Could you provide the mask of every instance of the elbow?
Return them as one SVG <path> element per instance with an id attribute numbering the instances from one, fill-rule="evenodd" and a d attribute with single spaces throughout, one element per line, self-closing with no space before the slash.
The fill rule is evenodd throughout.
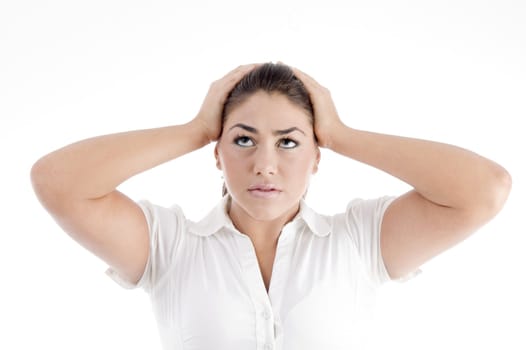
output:
<path id="1" fill-rule="evenodd" d="M 38 196 L 40 192 L 42 191 L 40 190 L 44 187 L 43 185 L 45 181 L 46 171 L 46 167 L 45 163 L 42 158 L 32 165 L 30 172 L 30 179 L 32 187 L 34 191 Z"/>
<path id="2" fill-rule="evenodd" d="M 493 188 L 491 206 L 496 215 L 500 211 L 506 202 L 511 191 L 513 181 L 509 172 L 505 169 L 500 166 L 497 167 L 499 168 L 496 172 Z"/>
<path id="3" fill-rule="evenodd" d="M 506 202 L 509 195 L 511 191 L 512 185 L 512 178 L 510 173 L 505 169 L 499 166 L 500 170 L 498 172 L 493 198 L 494 198 L 493 202 L 493 206 L 497 213 L 500 211 Z"/>
<path id="4" fill-rule="evenodd" d="M 495 165 L 495 168 L 492 172 L 492 174 L 488 183 L 482 191 L 482 195 L 477 206 L 485 219 L 488 221 L 498 214 L 504 206 L 506 202 L 512 187 L 512 178 L 508 171 L 499 165 Z"/>
<path id="5" fill-rule="evenodd" d="M 58 196 L 58 192 L 56 188 L 56 182 L 52 181 L 54 177 L 52 167 L 49 161 L 47 161 L 45 157 L 39 159 L 36 163 L 34 163 L 30 171 L 30 179 L 33 190 L 41 204 L 47 209 L 49 210 L 56 204 Z"/>
<path id="6" fill-rule="evenodd" d="M 46 181 L 47 173 L 46 167 L 46 163 L 42 158 L 32 165 L 30 172 L 30 179 L 33 190 L 37 196 L 42 203 L 42 197 L 45 192 L 47 180 Z"/>
<path id="7" fill-rule="evenodd" d="M 510 174 L 503 168 L 496 164 L 491 171 L 487 173 L 489 175 L 482 181 L 477 181 L 476 187 L 472 188 L 472 192 L 466 193 L 466 195 L 469 199 L 463 206 L 458 207 L 462 220 L 462 224 L 472 233 L 493 219 L 502 209 L 506 202 L 512 187 L 512 179 Z"/>

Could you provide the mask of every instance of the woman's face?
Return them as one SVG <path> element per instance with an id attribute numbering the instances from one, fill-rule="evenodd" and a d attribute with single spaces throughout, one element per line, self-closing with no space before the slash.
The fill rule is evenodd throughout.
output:
<path id="1" fill-rule="evenodd" d="M 232 210 L 239 210 L 256 220 L 271 220 L 294 215 L 298 209 L 299 202 L 307 189 L 311 174 L 316 172 L 320 154 L 319 150 L 314 140 L 314 132 L 307 113 L 303 109 L 289 101 L 287 97 L 279 93 L 269 94 L 263 91 L 258 91 L 230 112 L 223 126 L 223 132 L 215 150 L 217 165 L 223 172 L 226 186 L 232 198 Z"/>

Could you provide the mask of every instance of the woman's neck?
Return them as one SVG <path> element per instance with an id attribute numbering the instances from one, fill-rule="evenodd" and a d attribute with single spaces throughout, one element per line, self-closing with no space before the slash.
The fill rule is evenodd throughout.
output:
<path id="1" fill-rule="evenodd" d="M 228 210 L 228 213 L 236 229 L 242 233 L 250 237 L 256 249 L 275 248 L 282 229 L 290 220 L 292 220 L 299 210 L 299 205 L 296 207 L 271 220 L 259 220 L 254 218 L 241 207 L 232 201 Z"/>

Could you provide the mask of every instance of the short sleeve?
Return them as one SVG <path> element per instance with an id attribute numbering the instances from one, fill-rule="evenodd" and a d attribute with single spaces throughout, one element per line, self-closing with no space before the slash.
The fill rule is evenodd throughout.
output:
<path id="1" fill-rule="evenodd" d="M 380 198 L 370 199 L 355 199 L 348 204 L 345 215 L 347 228 L 368 274 L 375 285 L 379 285 L 391 280 L 384 263 L 382 256 L 380 242 L 381 229 L 382 221 L 387 207 L 397 198 L 393 196 L 385 196 Z M 421 271 L 419 270 L 395 281 L 401 282 L 405 281 L 417 275 Z"/>
<path id="2" fill-rule="evenodd" d="M 113 280 L 123 288 L 128 289 L 143 288 L 146 292 L 150 292 L 170 269 L 174 261 L 176 252 L 182 236 L 182 227 L 185 220 L 184 215 L 178 206 L 174 206 L 167 208 L 153 204 L 146 200 L 136 202 L 142 210 L 147 221 L 149 236 L 149 254 L 144 271 L 139 281 L 135 284 L 127 280 L 111 267 L 106 270 L 106 274 Z"/>

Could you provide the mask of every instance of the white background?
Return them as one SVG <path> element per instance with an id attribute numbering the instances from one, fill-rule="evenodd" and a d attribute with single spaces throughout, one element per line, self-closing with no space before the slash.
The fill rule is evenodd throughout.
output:
<path id="1" fill-rule="evenodd" d="M 0 299 L 0 349 L 160 349 L 157 331 L 146 293 L 122 290 L 103 273 L 107 266 L 63 233 L 37 201 L 28 179 L 31 165 L 44 154 L 72 142 L 96 135 L 186 122 L 196 114 L 211 82 L 241 64 L 282 60 L 305 71 L 330 89 L 341 117 L 349 126 L 368 130 L 436 140 L 468 148 L 501 163 L 513 176 L 514 186 L 506 207 L 494 220 L 469 239 L 425 265 L 420 276 L 404 284 L 389 284 L 382 292 L 379 304 L 378 347 L 394 349 L 525 349 L 526 312 L 524 204 L 525 148 L 523 120 L 526 114 L 526 4 L 522 1 L 342 1 L 338 2 L 275 1 L 151 1 L 2 1 L 0 5 L 0 131 L 1 172 Z M 215 169 L 211 145 L 132 178 L 118 188 L 136 200 L 145 198 L 162 205 L 177 203 L 185 208 L 188 218 L 197 219 L 214 206 L 220 196 L 221 174 Z M 324 151 L 319 173 L 313 178 L 307 202 L 324 214 L 342 210 L 350 198 L 404 193 L 408 186 L 375 169 Z"/>

